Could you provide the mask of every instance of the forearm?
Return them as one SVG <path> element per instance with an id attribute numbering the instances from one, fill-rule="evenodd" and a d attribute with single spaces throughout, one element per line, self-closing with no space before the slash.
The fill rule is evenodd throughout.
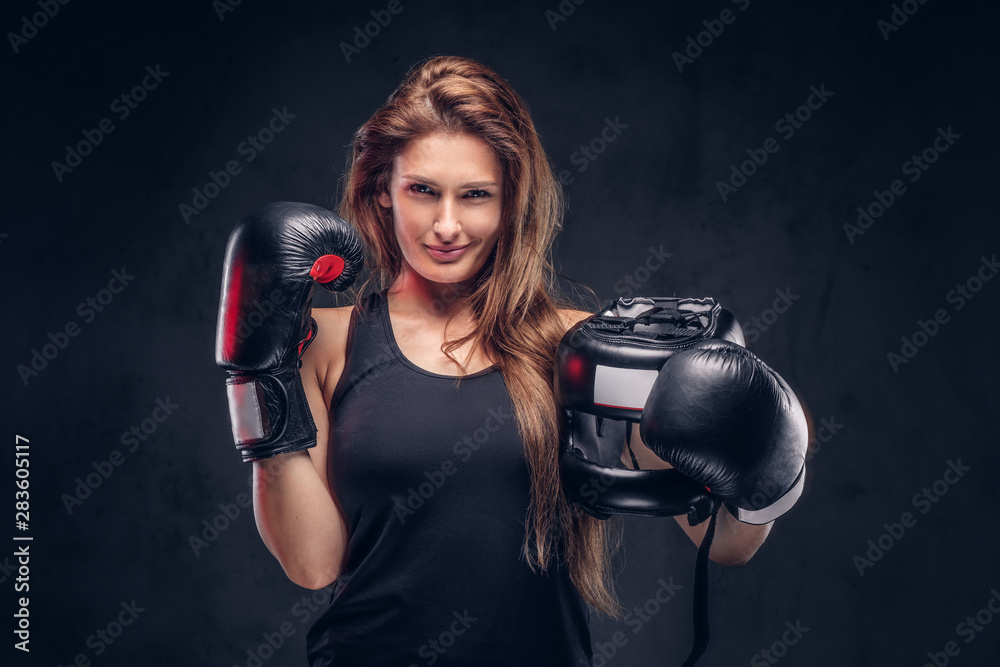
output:
<path id="1" fill-rule="evenodd" d="M 726 565 L 743 565 L 752 557 L 767 538 L 773 522 L 762 525 L 753 525 L 740 522 L 734 519 L 723 503 L 718 512 L 715 531 L 709 557 L 715 563 Z M 679 516 L 675 518 L 695 545 L 700 546 L 707 532 L 709 521 L 704 521 L 696 526 L 689 526 L 686 516 Z"/>
<path id="2" fill-rule="evenodd" d="M 766 539 L 774 522 L 761 525 L 753 525 L 740 522 L 734 518 L 723 504 L 718 513 L 717 524 L 712 546 L 710 557 L 714 562 L 727 565 L 741 565 L 746 563 L 756 552 Z"/>
<path id="3" fill-rule="evenodd" d="M 258 530 L 267 548 L 278 560 L 288 577 L 296 584 L 313 589 L 321 588 L 334 581 L 342 569 L 347 540 L 347 528 L 339 509 L 320 477 L 306 450 L 281 455 L 253 464 L 254 513 Z"/>

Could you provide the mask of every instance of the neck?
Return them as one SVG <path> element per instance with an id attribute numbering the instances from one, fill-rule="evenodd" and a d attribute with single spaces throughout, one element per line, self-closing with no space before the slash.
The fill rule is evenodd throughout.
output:
<path id="1" fill-rule="evenodd" d="M 393 298 L 396 309 L 406 312 L 415 313 L 434 318 L 448 319 L 468 309 L 468 296 L 471 292 L 474 284 L 472 280 L 461 283 L 440 283 L 429 281 L 415 272 L 404 262 L 398 277 L 389 290 Z"/>

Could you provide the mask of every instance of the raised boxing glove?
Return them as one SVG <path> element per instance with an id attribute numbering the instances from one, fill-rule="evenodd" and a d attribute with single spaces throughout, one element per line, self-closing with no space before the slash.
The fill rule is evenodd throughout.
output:
<path id="1" fill-rule="evenodd" d="M 245 462 L 262 460 L 284 453 L 307 449 L 316 445 L 316 429 L 299 374 L 301 354 L 313 339 L 318 326 L 311 316 L 311 302 L 316 282 L 331 291 L 343 291 L 352 284 L 363 266 L 362 239 L 350 224 L 329 211 L 313 205 L 293 202 L 279 202 L 266 205 L 244 217 L 230 235 L 226 251 L 216 337 L 216 363 L 227 371 L 227 393 L 234 441 Z"/>

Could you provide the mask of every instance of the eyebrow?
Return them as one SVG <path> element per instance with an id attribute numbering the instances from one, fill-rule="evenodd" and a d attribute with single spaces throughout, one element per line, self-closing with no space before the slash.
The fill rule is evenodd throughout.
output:
<path id="1" fill-rule="evenodd" d="M 491 181 L 476 181 L 463 184 L 459 186 L 460 189 L 473 188 L 482 188 L 492 186 L 498 186 L 498 183 Z M 439 185 L 433 180 L 417 174 L 403 174 L 402 178 L 419 181 L 436 187 Z"/>

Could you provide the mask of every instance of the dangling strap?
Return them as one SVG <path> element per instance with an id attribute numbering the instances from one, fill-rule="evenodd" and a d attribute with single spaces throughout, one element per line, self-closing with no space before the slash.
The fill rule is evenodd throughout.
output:
<path id="1" fill-rule="evenodd" d="M 708 567 L 709 553 L 714 536 L 718 510 L 718 506 L 712 515 L 705 535 L 699 549 L 696 564 L 695 586 L 693 611 L 694 625 L 694 636 L 692 650 L 682 667 L 693 667 L 698 661 L 707 648 L 710 634 L 708 611 L 709 593 Z"/>
<path id="2" fill-rule="evenodd" d="M 633 466 L 633 470 L 639 470 L 639 465 L 635 455 L 631 447 L 631 442 L 633 430 L 633 422 L 627 420 L 626 424 L 627 426 L 625 436 L 625 444 L 630 454 Z"/>
<path id="3" fill-rule="evenodd" d="M 710 636 L 710 632 L 708 612 L 709 596 L 709 582 L 708 573 L 709 553 L 714 537 L 716 525 L 716 520 L 721 503 L 716 505 L 711 517 L 705 535 L 699 548 L 696 560 L 695 587 L 693 605 L 693 614 L 694 634 L 692 650 L 682 667 L 693 667 L 698 661 L 707 648 Z M 625 442 L 632 459 L 634 469 L 640 469 L 631 446 L 632 425 L 629 421 L 625 437 Z"/>

